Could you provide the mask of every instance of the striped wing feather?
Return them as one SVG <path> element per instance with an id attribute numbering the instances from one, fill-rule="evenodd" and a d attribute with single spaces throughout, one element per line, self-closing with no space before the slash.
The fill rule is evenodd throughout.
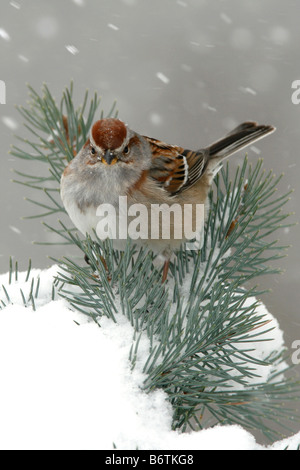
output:
<path id="1" fill-rule="evenodd" d="M 189 188 L 199 180 L 210 164 L 210 171 L 220 168 L 221 162 L 232 154 L 244 148 L 250 144 L 262 138 L 268 134 L 274 132 L 275 127 L 267 125 L 260 125 L 252 121 L 248 121 L 241 124 L 224 137 L 204 149 L 196 151 L 187 150 L 178 146 L 173 146 L 152 138 L 146 137 L 151 147 L 153 155 L 152 164 L 150 171 L 150 176 L 163 186 L 172 196 Z"/>
<path id="2" fill-rule="evenodd" d="M 204 153 L 187 150 L 181 147 L 167 144 L 153 138 L 145 137 L 150 144 L 153 156 L 152 165 L 148 174 L 159 183 L 167 191 L 172 195 L 177 194 L 192 186 L 202 175 L 207 160 Z"/>

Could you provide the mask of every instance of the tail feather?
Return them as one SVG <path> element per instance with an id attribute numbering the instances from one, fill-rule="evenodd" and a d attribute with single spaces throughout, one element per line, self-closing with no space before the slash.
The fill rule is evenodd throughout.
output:
<path id="1" fill-rule="evenodd" d="M 267 135 L 275 131 L 275 129 L 273 126 L 265 125 L 259 125 L 254 122 L 245 122 L 236 128 L 223 138 L 212 144 L 207 148 L 209 155 L 209 159 L 216 159 L 220 161 L 228 157 L 234 153 L 255 142 Z"/>
<path id="2" fill-rule="evenodd" d="M 227 136 L 229 136 L 235 134 L 240 131 L 245 130 L 249 130 L 257 127 L 258 125 L 258 123 L 254 121 L 248 121 L 244 122 L 239 125 L 226 135 Z"/>

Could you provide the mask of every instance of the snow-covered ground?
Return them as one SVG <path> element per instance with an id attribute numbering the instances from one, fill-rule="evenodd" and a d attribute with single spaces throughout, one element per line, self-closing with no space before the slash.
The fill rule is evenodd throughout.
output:
<path id="1" fill-rule="evenodd" d="M 148 394 L 141 390 L 140 386 L 145 378 L 138 363 L 131 371 L 128 355 L 133 335 L 133 329 L 125 317 L 119 314 L 117 324 L 106 318 L 101 319 L 101 328 L 82 314 L 70 310 L 67 302 L 58 298 L 52 301 L 52 283 L 58 267 L 54 266 L 47 270 L 32 270 L 29 279 L 25 282 L 26 273 L 19 273 L 17 281 L 8 282 L 8 274 L 0 276 L 0 285 L 4 285 L 11 302 L 10 304 L 2 287 L 0 298 L 7 304 L 0 312 L 0 449 L 114 449 L 167 449 L 191 450 L 196 449 L 264 449 L 250 433 L 238 426 L 221 426 L 201 431 L 184 434 L 171 430 L 172 410 L 163 391 L 157 390 Z M 25 308 L 20 289 L 26 299 L 31 288 L 32 278 L 39 278 L 40 282 L 34 310 L 31 306 Z M 297 448 L 300 438 L 300 432 L 295 436 L 272 445 L 269 449 Z M 278 338 L 282 334 L 277 326 Z"/>

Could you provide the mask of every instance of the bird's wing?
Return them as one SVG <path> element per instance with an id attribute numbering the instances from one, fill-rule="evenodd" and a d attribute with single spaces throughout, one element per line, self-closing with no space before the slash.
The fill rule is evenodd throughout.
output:
<path id="1" fill-rule="evenodd" d="M 189 188 L 198 181 L 201 177 L 205 168 L 208 156 L 205 151 L 191 151 L 178 146 L 170 145 L 156 139 L 144 136 L 150 145 L 153 157 L 152 158 L 152 165 L 149 171 L 149 176 L 159 183 L 171 195 L 175 195 Z"/>

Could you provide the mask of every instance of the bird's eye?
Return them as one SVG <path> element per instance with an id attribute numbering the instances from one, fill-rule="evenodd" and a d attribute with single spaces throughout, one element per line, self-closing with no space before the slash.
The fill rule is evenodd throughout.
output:
<path id="1" fill-rule="evenodd" d="M 94 147 L 91 147 L 91 152 L 93 155 L 97 152 L 96 151 Z"/>
<path id="2" fill-rule="evenodd" d="M 123 150 L 123 154 L 125 154 L 125 155 L 129 153 L 129 147 L 127 146 L 125 146 Z"/>

